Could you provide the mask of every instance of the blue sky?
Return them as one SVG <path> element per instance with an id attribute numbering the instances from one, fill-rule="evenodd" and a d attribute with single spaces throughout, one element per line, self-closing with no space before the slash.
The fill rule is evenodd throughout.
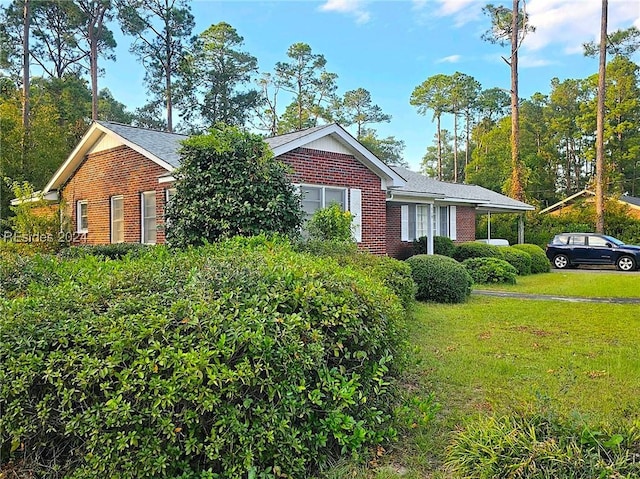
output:
<path id="1" fill-rule="evenodd" d="M 347 0 L 252 1 L 238 0 L 196 0 L 191 4 L 196 23 L 195 33 L 199 33 L 212 24 L 224 21 L 232 25 L 245 40 L 245 50 L 258 58 L 260 72 L 272 72 L 276 61 L 287 61 L 286 52 L 291 43 L 302 42 L 309 44 L 314 53 L 323 54 L 327 61 L 326 70 L 338 74 L 339 94 L 361 87 L 371 92 L 372 100 L 393 117 L 390 123 L 373 125 L 381 136 L 394 136 L 406 143 L 405 157 L 413 169 L 417 169 L 426 147 L 432 144 L 435 130 L 430 116 L 420 116 L 408 102 L 413 89 L 427 78 L 438 73 L 451 74 L 457 71 L 473 76 L 485 88 L 497 87 L 509 89 L 509 69 L 500 56 L 508 54 L 507 49 L 482 41 L 480 36 L 489 27 L 489 20 L 481 12 L 482 6 L 489 2 L 481 0 L 408 0 L 401 1 Z M 601 0 L 527 0 L 526 7 L 536 31 L 527 37 L 520 53 L 520 96 L 528 99 L 535 92 L 548 93 L 551 78 L 582 78 L 597 72 L 597 59 L 583 58 L 581 44 L 599 38 Z M 100 88 L 108 87 L 116 99 L 133 109 L 145 103 L 142 66 L 128 52 L 131 38 L 118 36 L 117 61 L 101 63 L 106 73 L 100 80 Z M 634 25 L 640 28 L 640 0 L 609 0 L 609 31 Z M 492 1 L 510 6 L 511 2 Z M 450 127 L 445 119 L 443 127 Z"/>

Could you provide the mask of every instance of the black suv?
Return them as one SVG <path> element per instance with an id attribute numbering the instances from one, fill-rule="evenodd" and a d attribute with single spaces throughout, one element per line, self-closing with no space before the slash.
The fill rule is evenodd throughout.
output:
<path id="1" fill-rule="evenodd" d="M 637 269 L 640 264 L 640 246 L 626 245 L 621 241 L 610 236 L 591 233 L 563 233 L 555 236 L 546 248 L 546 254 L 555 268 L 563 269 L 577 266 L 581 264 L 596 265 L 614 265 L 621 271 L 631 271 Z"/>

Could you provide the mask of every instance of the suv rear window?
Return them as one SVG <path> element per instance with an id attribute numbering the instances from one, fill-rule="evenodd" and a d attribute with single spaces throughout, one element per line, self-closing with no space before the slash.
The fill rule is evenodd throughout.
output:
<path id="1" fill-rule="evenodd" d="M 568 242 L 569 236 L 567 235 L 556 235 L 553 240 L 553 244 L 567 244 Z"/>

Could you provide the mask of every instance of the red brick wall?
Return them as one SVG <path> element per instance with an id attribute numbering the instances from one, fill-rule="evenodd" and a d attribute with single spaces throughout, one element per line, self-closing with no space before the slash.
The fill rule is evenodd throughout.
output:
<path id="1" fill-rule="evenodd" d="M 456 209 L 456 243 L 471 241 L 475 241 L 475 224 L 476 214 L 475 209 L 471 207 L 457 206 Z"/>
<path id="2" fill-rule="evenodd" d="M 387 219 L 386 230 L 387 243 L 386 252 L 388 256 L 399 259 L 405 259 L 413 255 L 413 242 L 409 242 L 401 241 L 401 204 L 386 203 L 386 215 Z"/>
<path id="3" fill-rule="evenodd" d="M 381 189 L 381 179 L 351 155 L 316 150 L 304 148 L 298 148 L 280 156 L 279 159 L 288 164 L 295 170 L 290 179 L 295 183 L 362 189 L 362 242 L 359 246 L 375 254 L 383 255 L 387 253 L 386 240 L 386 192 Z"/>
<path id="4" fill-rule="evenodd" d="M 89 154 L 67 183 L 62 188 L 62 196 L 73 224 L 73 231 L 77 231 L 76 207 L 79 200 L 88 200 L 87 212 L 88 216 L 88 232 L 84 242 L 91 244 L 110 244 L 110 197 L 117 195 L 124 195 L 124 241 L 132 243 L 141 242 L 141 192 L 156 190 L 156 214 L 159 225 L 163 223 L 165 196 L 165 189 L 169 187 L 168 183 L 158 184 L 158 177 L 167 173 L 167 170 L 125 145 L 108 150 Z M 164 243 L 164 231 L 158 226 L 157 243 Z"/>

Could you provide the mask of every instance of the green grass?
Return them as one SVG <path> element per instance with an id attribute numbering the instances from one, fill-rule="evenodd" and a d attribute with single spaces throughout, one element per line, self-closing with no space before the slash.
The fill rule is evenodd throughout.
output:
<path id="1" fill-rule="evenodd" d="M 473 296 L 469 303 L 457 305 L 418 304 L 409 327 L 415 362 L 407 379 L 407 389 L 433 395 L 441 406 L 435 418 L 428 425 L 402 429 L 400 441 L 389 449 L 373 467 L 344 467 L 342 472 L 330 477 L 343 478 L 349 477 L 384 479 L 429 477 L 435 479 L 450 478 L 443 468 L 446 446 L 450 443 L 453 431 L 459 430 L 473 418 L 528 412 L 550 411 L 592 428 L 624 424 L 640 415 L 640 316 L 638 305 L 622 305 L 521 300 L 491 297 Z M 626 297 L 640 297 L 639 278 L 635 275 L 565 273 L 553 273 L 522 278 L 521 285 L 506 289 L 533 293 L 564 294 L 585 282 L 578 290 L 581 296 L 605 296 L 604 282 L 608 288 L 617 288 Z"/>
<path id="2" fill-rule="evenodd" d="M 636 273 L 623 274 L 612 272 L 572 272 L 556 272 L 526 276 L 518 276 L 516 285 L 493 284 L 489 285 L 476 285 L 475 289 L 486 289 L 524 293 L 531 293 L 567 296 L 612 298 L 617 297 L 625 298 L 634 297 L 640 297 L 640 275 Z"/>

